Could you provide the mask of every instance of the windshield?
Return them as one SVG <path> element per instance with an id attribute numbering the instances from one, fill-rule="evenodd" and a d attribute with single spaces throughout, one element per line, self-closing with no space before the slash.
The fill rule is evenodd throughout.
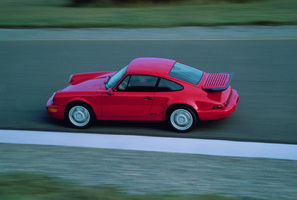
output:
<path id="1" fill-rule="evenodd" d="M 125 67 L 112 76 L 108 81 L 105 86 L 107 88 L 105 89 L 114 88 L 119 81 L 123 78 L 126 73 L 127 69 L 128 66 Z"/>
<path id="2" fill-rule="evenodd" d="M 198 84 L 201 79 L 203 75 L 203 71 L 201 71 L 192 67 L 188 66 L 178 62 L 176 62 L 173 66 L 169 74 L 169 75 L 173 77 L 190 83 L 195 85 Z"/>

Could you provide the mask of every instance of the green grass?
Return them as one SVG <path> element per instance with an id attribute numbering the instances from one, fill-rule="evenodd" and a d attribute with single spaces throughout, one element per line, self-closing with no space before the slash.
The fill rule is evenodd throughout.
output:
<path id="1" fill-rule="evenodd" d="M 103 7 L 88 6 L 84 7 L 71 7 L 68 0 L 53 0 L 49 1 L 31 0 L 0 0 L 0 27 L 5 28 L 22 28 L 26 27 L 30 28 L 51 27 L 163 27 L 186 26 L 206 26 L 229 25 L 297 25 L 297 0 L 267 0 L 251 1 L 247 3 L 234 3 L 221 0 L 185 0 L 180 3 L 158 4 L 147 3 L 147 4 L 142 3 L 125 5 L 111 5 Z"/>
<path id="2" fill-rule="evenodd" d="M 0 174 L 0 199 L 3 200 L 66 200 L 94 200 L 98 199 L 115 200 L 181 200 L 179 199 L 188 200 L 237 200 L 233 198 L 229 198 L 217 195 L 180 195 L 176 194 L 174 195 L 170 194 L 166 195 L 147 195 L 137 195 L 129 194 L 125 193 L 114 187 L 86 187 L 77 185 L 62 179 L 38 174 L 34 173 L 14 172 L 16 173 L 4 173 Z"/>

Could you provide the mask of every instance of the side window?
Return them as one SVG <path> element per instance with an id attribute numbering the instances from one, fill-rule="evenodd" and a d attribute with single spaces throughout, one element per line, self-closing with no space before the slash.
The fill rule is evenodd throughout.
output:
<path id="1" fill-rule="evenodd" d="M 115 90 L 116 91 L 125 91 L 129 82 L 129 81 L 131 77 L 132 76 L 127 76 L 117 87 Z"/>
<path id="2" fill-rule="evenodd" d="M 160 79 L 160 81 L 158 85 L 157 90 L 159 92 L 174 91 L 178 91 L 183 89 L 183 86 L 179 84 L 169 80 L 164 79 Z"/>
<path id="3" fill-rule="evenodd" d="M 119 85 L 116 90 L 117 91 L 124 91 L 141 92 L 153 92 L 155 91 L 155 87 L 158 79 L 157 77 L 142 75 L 133 75 L 131 76 L 127 76 Z"/>

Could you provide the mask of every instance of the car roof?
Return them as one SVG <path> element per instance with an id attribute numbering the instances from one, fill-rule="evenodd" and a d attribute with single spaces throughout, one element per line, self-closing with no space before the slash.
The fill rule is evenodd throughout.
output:
<path id="1" fill-rule="evenodd" d="M 175 60 L 160 58 L 150 58 L 146 57 L 148 58 L 137 58 L 131 61 L 129 65 L 128 64 L 127 74 L 140 74 L 156 76 L 168 76 L 170 71 L 172 67 L 175 63 L 176 62 Z"/>

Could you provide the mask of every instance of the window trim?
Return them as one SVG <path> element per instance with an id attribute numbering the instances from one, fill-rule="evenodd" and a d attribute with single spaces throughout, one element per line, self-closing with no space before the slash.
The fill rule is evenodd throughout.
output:
<path id="1" fill-rule="evenodd" d="M 164 78 L 157 76 L 141 74 L 129 74 L 122 78 L 122 79 L 118 85 L 117 84 L 114 90 L 115 92 L 175 92 L 184 90 L 184 86 L 182 84 L 178 83 L 175 81 L 165 78 Z M 132 77 L 133 76 L 137 76 L 135 75 L 142 76 L 148 76 L 152 77 L 157 78 L 156 85 L 155 83 L 154 90 L 152 91 L 134 91 L 118 90 L 119 85 L 128 77 L 129 77 L 129 81 L 128 81 L 127 85 L 126 89 L 127 88 L 130 81 Z M 164 80 L 172 82 L 180 86 L 182 88 L 178 90 L 159 91 L 158 90 L 158 88 L 160 83 L 163 78 Z"/>

